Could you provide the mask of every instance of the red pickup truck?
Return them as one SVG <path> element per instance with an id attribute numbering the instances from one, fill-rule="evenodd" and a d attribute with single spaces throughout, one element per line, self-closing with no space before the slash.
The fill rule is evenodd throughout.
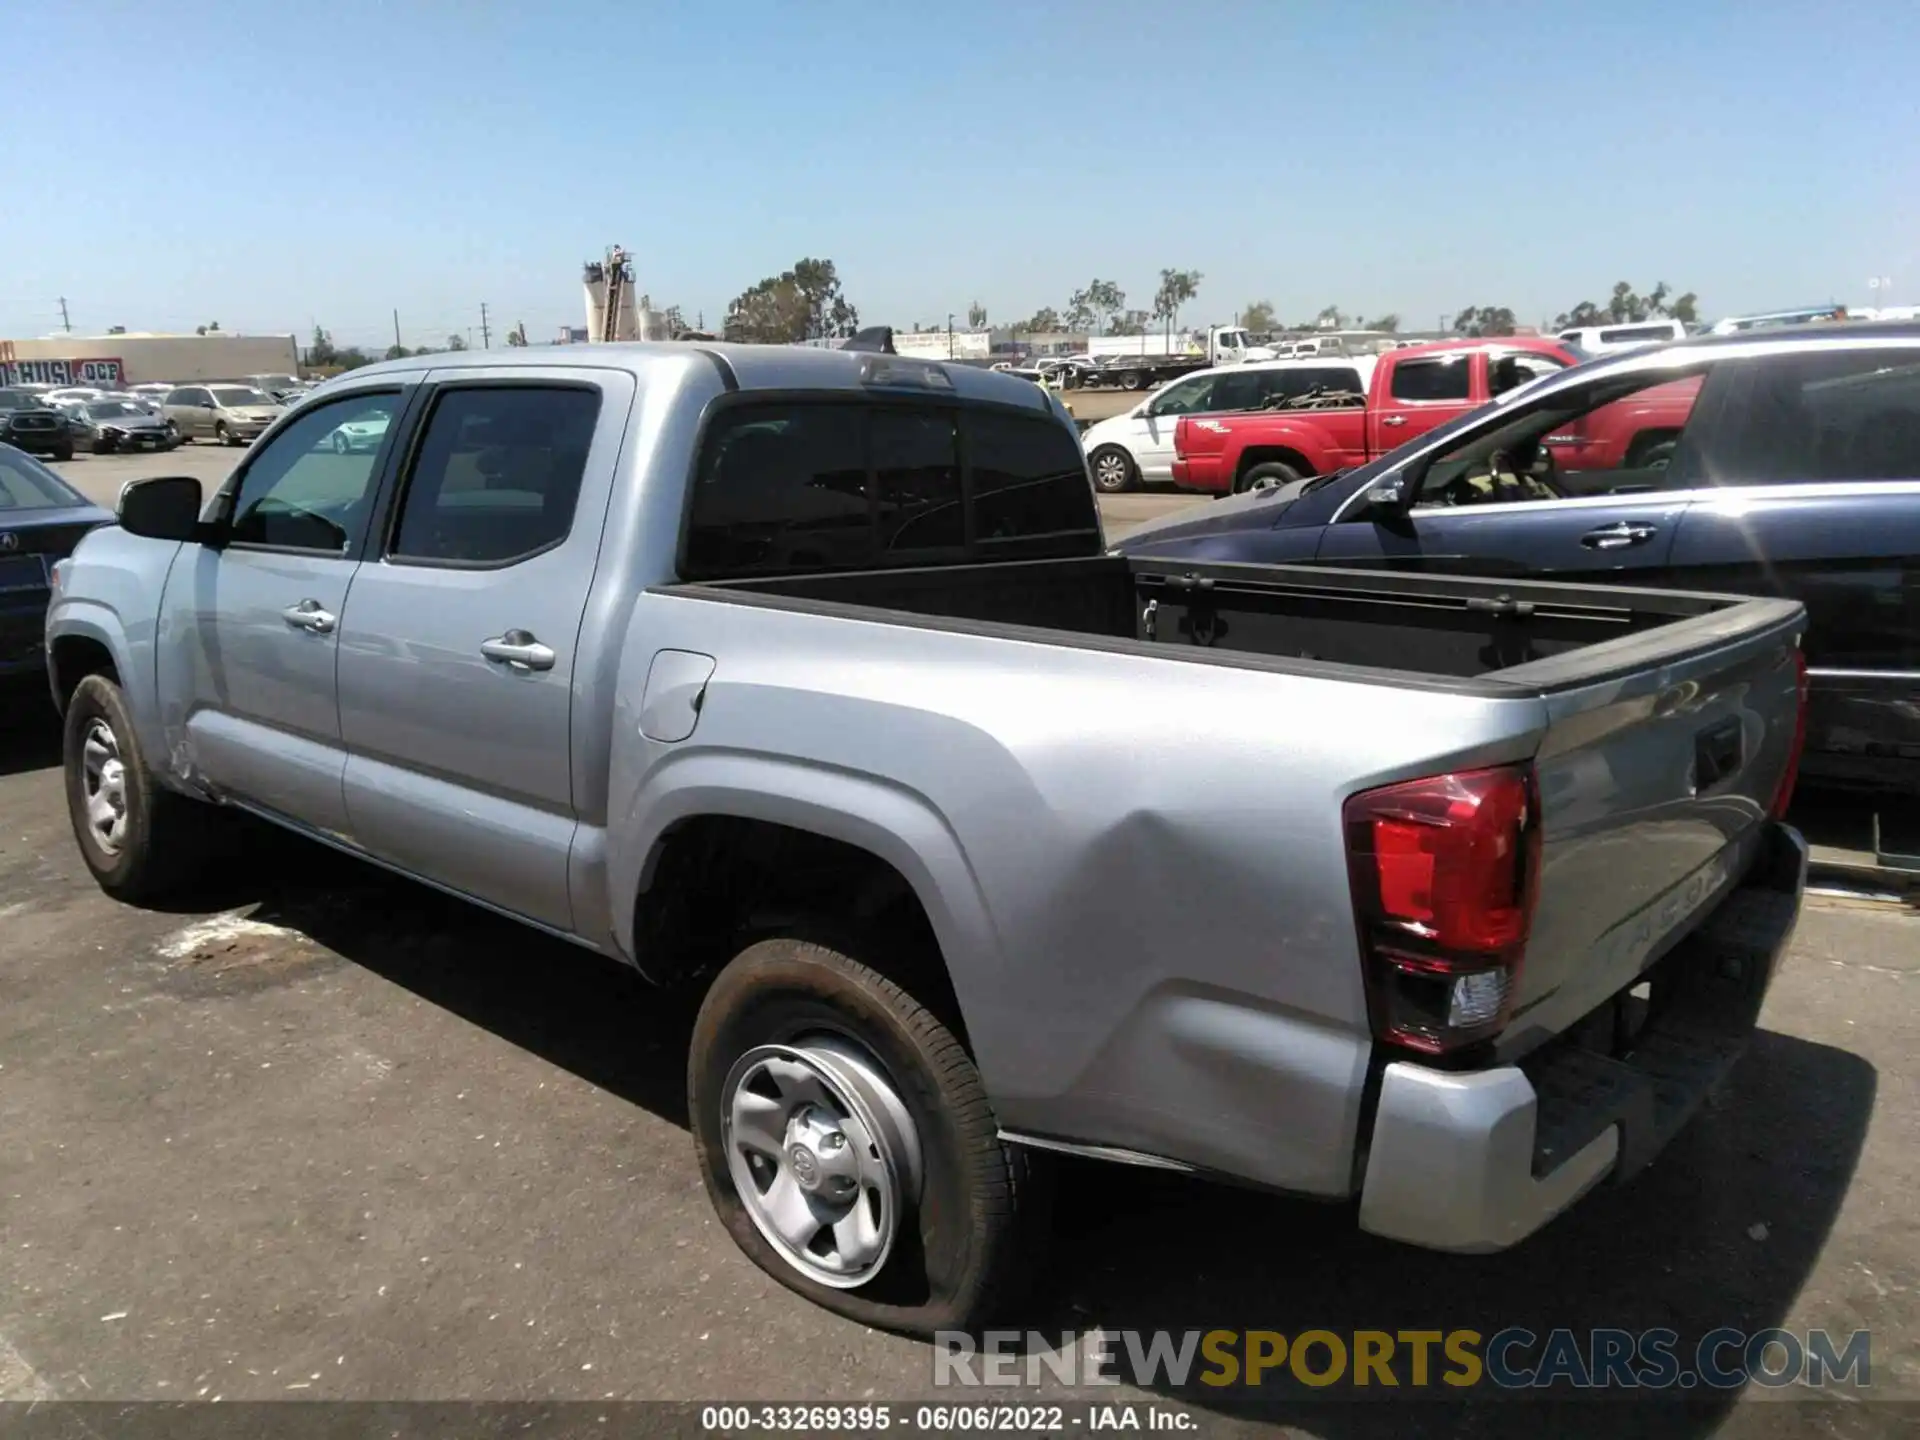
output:
<path id="1" fill-rule="evenodd" d="M 1366 394 L 1298 396 L 1284 409 L 1182 417 L 1175 431 L 1174 481 L 1183 488 L 1218 493 L 1237 493 L 1361 465 L 1532 380 L 1576 364 L 1581 357 L 1556 340 L 1516 336 L 1497 340 L 1462 340 L 1407 347 L 1380 356 Z M 1560 469 L 1573 472 L 1658 464 L 1660 446 L 1672 443 L 1684 425 L 1700 383 L 1696 378 L 1647 391 L 1590 414 L 1545 441 Z"/>

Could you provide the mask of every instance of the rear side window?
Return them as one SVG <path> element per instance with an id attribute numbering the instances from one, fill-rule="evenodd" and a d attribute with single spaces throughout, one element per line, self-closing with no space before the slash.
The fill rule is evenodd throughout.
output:
<path id="1" fill-rule="evenodd" d="M 1254 371 L 1241 371 L 1221 376 L 1215 383 L 1209 407 L 1217 411 L 1235 411 L 1251 409 L 1261 404 L 1265 393 L 1262 373 Z"/>
<path id="2" fill-rule="evenodd" d="M 1691 469 L 1704 483 L 1716 485 L 1920 479 L 1920 349 L 1839 350 L 1804 348 L 1727 365 L 1734 376 L 1723 410 L 1700 431 Z"/>
<path id="3" fill-rule="evenodd" d="M 1470 373 L 1467 354 L 1463 352 L 1456 355 L 1400 361 L 1395 367 L 1391 385 L 1392 399 L 1412 402 L 1463 401 L 1470 397 Z"/>
<path id="4" fill-rule="evenodd" d="M 1099 548 L 1097 519 L 1080 449 L 1063 427 L 1048 420 L 942 407 L 821 402 L 741 405 L 725 410 L 708 428 L 696 472 L 680 569 L 688 579 L 855 569 L 982 558 L 1091 554 Z"/>
<path id="5" fill-rule="evenodd" d="M 478 566 L 508 565 L 558 545 L 570 531 L 600 404 L 595 388 L 517 385 L 443 390 L 427 419 L 405 489 L 389 556 L 415 562 Z M 386 427 L 383 420 L 374 434 L 362 435 L 342 426 L 330 443 L 342 453 L 378 448 Z"/>

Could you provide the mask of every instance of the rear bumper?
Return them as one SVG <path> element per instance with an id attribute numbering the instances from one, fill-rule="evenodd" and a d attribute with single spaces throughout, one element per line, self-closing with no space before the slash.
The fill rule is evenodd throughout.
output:
<path id="1" fill-rule="evenodd" d="M 1792 828 L 1776 824 L 1751 871 L 1704 923 L 1658 963 L 1662 1000 L 1624 1058 L 1613 1058 L 1562 1039 L 1517 1063 L 1477 1072 L 1446 1072 L 1403 1061 L 1387 1065 L 1382 1078 L 1360 1206 L 1360 1225 L 1369 1232 L 1442 1251 L 1483 1252 L 1513 1246 L 1605 1179 L 1624 1180 L 1641 1169 L 1678 1130 L 1745 1049 L 1771 980 L 1797 923 L 1808 858 L 1805 843 Z"/>

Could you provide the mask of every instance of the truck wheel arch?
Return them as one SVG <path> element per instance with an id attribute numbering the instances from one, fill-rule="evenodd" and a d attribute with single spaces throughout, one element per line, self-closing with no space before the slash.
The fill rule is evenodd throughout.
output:
<path id="1" fill-rule="evenodd" d="M 54 638 L 49 644 L 47 656 L 51 689 L 57 709 L 64 715 L 69 698 L 88 675 L 103 674 L 118 681 L 122 670 L 111 647 L 104 637 L 89 633 L 68 631 Z"/>
<path id="2" fill-rule="evenodd" d="M 922 797 L 870 778 L 833 774 L 756 757 L 726 756 L 672 766 L 656 779 L 666 782 L 629 810 L 646 815 L 646 831 L 615 843 L 609 854 L 610 893 L 623 909 L 612 917 L 616 944 L 650 980 L 665 983 L 701 966 L 703 941 L 716 956 L 762 917 L 734 912 L 729 935 L 661 931 L 659 925 L 700 924 L 705 897 L 682 917 L 671 912 L 692 859 L 703 860 L 699 874 L 712 872 L 713 844 L 721 843 L 727 864 L 750 863 L 755 847 L 780 846 L 785 836 L 812 843 L 808 861 L 830 872 L 823 899 L 794 907 L 792 914 L 809 922 L 856 923 L 874 919 L 910 926 L 918 916 L 936 949 L 940 976 L 930 977 L 949 992 L 958 1024 L 984 1074 L 991 1076 L 988 1059 L 978 1051 L 980 1000 L 1001 965 L 997 935 L 974 874 L 951 827 Z M 789 896 L 731 896 L 728 903 L 768 901 L 773 919 Z M 709 768 L 751 772 L 721 778 Z M 941 997 L 922 996 L 930 1006 Z"/>
<path id="3" fill-rule="evenodd" d="M 1271 463 L 1284 464 L 1296 471 L 1302 479 L 1319 473 L 1320 467 L 1300 451 L 1284 446 L 1260 445 L 1249 447 L 1240 454 L 1234 473 L 1234 486 L 1236 491 L 1249 471 L 1259 465 Z"/>

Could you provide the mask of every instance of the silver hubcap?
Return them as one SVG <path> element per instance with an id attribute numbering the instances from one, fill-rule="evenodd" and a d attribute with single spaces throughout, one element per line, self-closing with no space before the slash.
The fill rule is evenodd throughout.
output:
<path id="1" fill-rule="evenodd" d="M 835 1035 L 810 1035 L 790 1045 L 768 1045 L 751 1050 L 732 1067 L 723 1090 L 725 1148 L 731 1177 L 753 1224 L 790 1265 L 812 1280 L 839 1289 L 857 1288 L 878 1274 L 891 1252 L 904 1204 L 919 1196 L 922 1154 L 910 1115 L 878 1061 L 851 1042 Z"/>
<path id="2" fill-rule="evenodd" d="M 1111 454 L 1100 457 L 1097 468 L 1097 477 L 1103 485 L 1109 488 L 1118 488 L 1125 483 L 1126 475 L 1126 463 L 1120 456 Z"/>
<path id="3" fill-rule="evenodd" d="M 87 821 L 96 844 L 108 855 L 118 854 L 124 841 L 127 822 L 127 802 L 125 768 L 114 732 L 104 720 L 96 718 L 90 724 L 83 743 L 83 776 Z"/>

